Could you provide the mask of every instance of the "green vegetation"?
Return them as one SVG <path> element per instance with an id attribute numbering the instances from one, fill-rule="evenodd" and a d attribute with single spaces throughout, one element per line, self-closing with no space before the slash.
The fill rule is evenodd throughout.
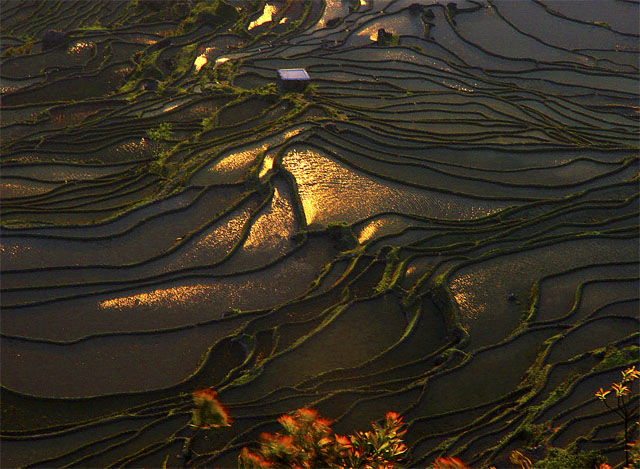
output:
<path id="1" fill-rule="evenodd" d="M 372 423 L 371 431 L 359 432 L 346 436 L 336 435 L 330 427 L 331 422 L 319 416 L 316 410 L 305 407 L 288 414 L 282 415 L 278 420 L 284 429 L 284 433 L 269 434 L 264 432 L 260 438 L 260 447 L 254 452 L 244 447 L 238 458 L 238 467 L 244 468 L 291 467 L 340 467 L 361 468 L 384 467 L 392 469 L 398 465 L 407 449 L 401 438 L 406 431 L 400 415 L 394 412 L 388 412 L 382 424 Z M 201 429 L 218 429 L 230 426 L 232 421 L 227 410 L 217 398 L 217 392 L 209 388 L 192 392 L 193 404 L 191 426 Z M 193 436 L 187 439 L 184 447 L 190 450 Z"/>
<path id="2" fill-rule="evenodd" d="M 358 243 L 356 238 L 350 226 L 346 223 L 329 223 L 326 231 L 332 241 L 333 241 L 335 248 L 341 251 L 346 251 L 355 248 Z"/>
<path id="3" fill-rule="evenodd" d="M 392 46 L 397 46 L 399 43 L 399 37 L 397 34 L 387 33 L 386 34 L 377 38 L 377 43 L 378 45 L 387 47 Z"/>
<path id="4" fill-rule="evenodd" d="M 226 22 L 235 22 L 239 16 L 238 10 L 234 7 L 221 0 L 209 0 L 197 2 L 189 14 L 180 24 L 176 32 L 180 34 L 188 33 L 198 25 L 207 25 L 215 28 Z"/>
<path id="5" fill-rule="evenodd" d="M 539 424 L 527 423 L 520 428 L 518 435 L 524 442 L 526 447 L 533 447 L 543 443 L 545 434 L 549 429 L 548 424 L 544 423 Z"/>
<path id="6" fill-rule="evenodd" d="M 601 351 L 597 351 L 598 354 L 603 353 L 604 357 L 601 362 L 596 365 L 593 369 L 593 371 L 598 371 L 620 366 L 628 365 L 633 362 L 637 362 L 639 347 L 637 346 L 630 346 L 624 349 L 618 349 L 614 347 L 609 347 Z"/>
<path id="7" fill-rule="evenodd" d="M 194 405 L 192 412 L 192 425 L 199 428 L 205 429 L 225 427 L 230 426 L 231 420 L 227 411 L 217 398 L 217 392 L 211 389 L 204 389 L 194 392 L 192 396 Z"/>
<path id="8" fill-rule="evenodd" d="M 186 73 L 193 65 L 195 58 L 195 52 L 197 48 L 197 44 L 190 44 L 183 47 L 180 51 L 176 58 L 175 67 L 172 73 L 172 77 L 178 77 Z"/>
<path id="9" fill-rule="evenodd" d="M 106 27 L 101 24 L 100 20 L 96 20 L 94 23 L 90 24 L 86 24 L 79 27 L 78 29 L 83 30 L 102 30 L 107 29 Z"/>
<path id="10" fill-rule="evenodd" d="M 635 366 L 622 371 L 622 380 L 612 384 L 610 389 L 605 391 L 602 387 L 595 395 L 608 409 L 616 413 L 623 420 L 624 428 L 624 438 L 626 465 L 629 466 L 630 458 L 630 450 L 629 427 L 631 418 L 637 410 L 631 407 L 631 392 L 630 385 L 635 379 L 640 378 L 640 371 L 635 370 Z M 607 395 L 612 394 L 616 397 L 616 402 L 614 407 L 610 406 L 607 400 Z"/>
<path id="11" fill-rule="evenodd" d="M 611 29 L 611 27 L 609 23 L 608 22 L 600 21 L 594 21 L 594 24 L 604 27 L 608 29 Z"/>
<path id="12" fill-rule="evenodd" d="M 534 468 L 539 469 L 581 468 L 596 468 L 602 463 L 606 462 L 606 458 L 598 451 L 582 451 L 575 453 L 568 449 L 558 448 L 550 448 L 547 456 L 543 459 L 535 463 Z"/>
<path id="13" fill-rule="evenodd" d="M 156 141 L 169 140 L 171 136 L 172 124 L 169 122 L 163 122 L 156 127 L 146 131 L 146 135 L 151 139 Z"/>
<path id="14" fill-rule="evenodd" d="M 214 83 L 225 85 L 231 85 L 240 65 L 241 61 L 233 61 L 229 60 L 212 68 L 208 68 L 208 73 L 205 75 L 207 80 Z"/>
<path id="15" fill-rule="evenodd" d="M 12 46 L 8 48 L 3 52 L 2 57 L 6 58 L 25 55 L 29 55 L 31 52 L 35 41 L 31 38 L 27 40 L 26 39 L 25 43 L 19 46 Z"/>
<path id="16" fill-rule="evenodd" d="M 162 79 L 164 74 L 156 67 L 156 62 L 161 52 L 159 50 L 146 54 L 141 51 L 137 53 L 133 56 L 133 60 L 137 67 L 134 70 L 129 76 L 124 84 L 118 90 L 119 93 L 127 93 L 134 90 L 142 79 Z"/>
<path id="17" fill-rule="evenodd" d="M 255 453 L 244 447 L 238 459 L 238 467 L 243 468 L 263 468 L 274 467 L 311 468 L 347 467 L 352 468 L 397 468 L 407 448 L 403 443 L 401 437 L 404 433 L 402 419 L 397 413 L 387 412 L 382 425 L 372 424 L 372 430 L 346 436 L 336 435 L 330 427 L 331 422 L 320 417 L 317 411 L 307 408 L 301 408 L 290 414 L 281 416 L 278 420 L 284 429 L 283 433 L 261 435 L 259 448 Z"/>

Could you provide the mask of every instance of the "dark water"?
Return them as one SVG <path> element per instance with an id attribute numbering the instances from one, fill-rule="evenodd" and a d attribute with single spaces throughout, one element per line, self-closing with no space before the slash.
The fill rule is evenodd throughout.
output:
<path id="1" fill-rule="evenodd" d="M 240 11 L 197 16 L 185 2 L 7 1 L 2 3 L 2 309 L 2 466 L 153 467 L 184 465 L 176 456 L 189 435 L 190 391 L 212 385 L 236 421 L 229 429 L 196 437 L 190 466 L 233 467 L 240 448 L 274 429 L 277 416 L 308 404 L 319 409 L 341 433 L 363 428 L 389 410 L 401 412 L 408 423 L 409 466 L 425 466 L 442 454 L 456 455 L 473 465 L 506 465 L 510 450 L 526 447 L 521 428 L 534 423 L 558 429 L 537 442 L 552 446 L 602 450 L 611 462 L 622 462 L 621 421 L 593 399 L 593 392 L 619 378 L 621 368 L 638 361 L 638 3 L 620 1 L 461 1 L 455 11 L 441 2 L 406 0 L 232 2 Z M 276 70 L 306 67 L 312 88 L 291 94 L 276 91 Z M 44 51 L 42 36 L 50 28 L 68 32 L 68 42 Z M 381 28 L 394 35 L 386 44 L 377 39 Z"/>

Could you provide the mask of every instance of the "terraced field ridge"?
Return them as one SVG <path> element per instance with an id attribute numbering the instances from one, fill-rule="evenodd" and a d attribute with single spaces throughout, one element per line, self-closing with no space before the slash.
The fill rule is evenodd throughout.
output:
<path id="1" fill-rule="evenodd" d="M 620 371 L 638 363 L 638 233 L 639 5 L 637 1 L 476 0 L 174 0 L 168 1 L 2 0 L 0 45 L 2 202 L 1 353 L 1 467 L 234 467 L 241 448 L 254 447 L 260 433 L 278 431 L 277 416 L 305 406 L 318 409 L 341 435 L 363 429 L 393 410 L 407 421 L 407 467 L 426 467 L 441 455 L 456 456 L 474 467 L 510 467 L 509 454 L 517 448 L 538 462 L 555 447 L 572 454 L 598 450 L 614 466 L 624 463 L 623 422 L 593 395 L 620 378 Z M 193 390 L 214 388 L 234 419 L 229 428 L 195 432 L 190 425 Z M 278 69 L 306 68 L 312 84 L 299 93 L 276 90 Z M 637 409 L 629 431 L 638 438 Z M 631 404 L 638 409 L 638 388 L 632 388 Z"/>

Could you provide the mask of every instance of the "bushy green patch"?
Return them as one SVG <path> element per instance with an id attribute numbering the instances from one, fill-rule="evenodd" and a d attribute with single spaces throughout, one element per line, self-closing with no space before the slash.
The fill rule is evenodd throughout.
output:
<path id="1" fill-rule="evenodd" d="M 221 64 L 212 69 L 207 75 L 207 78 L 211 81 L 217 83 L 231 84 L 236 74 L 239 67 L 240 63 L 239 61 L 228 61 Z"/>
<path id="2" fill-rule="evenodd" d="M 606 458 L 599 451 L 581 451 L 577 453 L 573 453 L 569 450 L 561 448 L 551 448 L 545 458 L 535 463 L 536 469 L 555 469 L 578 468 L 593 468 L 598 467 L 601 463 L 606 462 Z"/>
<path id="3" fill-rule="evenodd" d="M 146 131 L 146 135 L 151 139 L 156 141 L 167 140 L 171 137 L 172 124 L 168 122 L 163 122 L 156 127 Z"/>
<path id="4" fill-rule="evenodd" d="M 31 53 L 34 43 L 34 39 L 29 39 L 23 44 L 19 46 L 13 46 L 8 48 L 2 53 L 2 57 L 12 57 L 17 56 L 28 55 Z"/>
<path id="5" fill-rule="evenodd" d="M 124 93 L 133 91 L 142 79 L 147 78 L 162 80 L 164 76 L 162 72 L 156 67 L 156 62 L 161 52 L 160 50 L 146 54 L 141 51 L 135 54 L 132 59 L 137 64 L 135 69 L 127 79 L 127 81 L 120 87 L 119 92 Z"/>
<path id="6" fill-rule="evenodd" d="M 217 123 L 217 115 L 212 116 L 208 117 L 202 119 L 201 124 L 202 128 L 202 132 L 210 130 L 216 127 Z"/>
<path id="7" fill-rule="evenodd" d="M 106 27 L 101 24 L 100 20 L 96 19 L 94 23 L 92 24 L 86 24 L 82 25 L 77 29 L 84 30 L 102 30 L 107 29 Z"/>
<path id="8" fill-rule="evenodd" d="M 168 162 L 164 152 L 157 159 L 153 161 L 149 164 L 148 169 L 149 173 L 154 174 L 165 180 L 169 180 L 175 177 L 176 174 L 179 169 L 178 164 L 174 162 Z"/>
<path id="9" fill-rule="evenodd" d="M 559 400 L 566 394 L 569 389 L 574 383 L 577 380 L 582 376 L 578 373 L 573 373 L 568 376 L 566 380 L 564 381 L 552 391 L 546 399 L 540 404 L 539 408 L 543 409 L 551 405 Z"/>
<path id="10" fill-rule="evenodd" d="M 599 371 L 630 364 L 633 362 L 637 362 L 638 356 L 638 352 L 640 349 L 638 346 L 632 346 L 622 349 L 617 349 L 613 347 L 610 347 L 604 350 L 604 359 L 594 367 L 593 371 Z"/>
<path id="11" fill-rule="evenodd" d="M 178 55 L 177 55 L 175 68 L 173 74 L 174 76 L 178 76 L 185 73 L 192 65 L 195 59 L 194 53 L 198 44 L 189 44 L 181 49 Z"/>
<path id="12" fill-rule="evenodd" d="M 198 2 L 187 17 L 181 22 L 177 30 L 180 35 L 191 31 L 198 25 L 206 25 L 215 28 L 226 22 L 235 22 L 239 16 L 238 10 L 234 7 L 221 0 L 209 0 Z"/>
<path id="13" fill-rule="evenodd" d="M 358 243 L 355 235 L 347 223 L 337 222 L 339 223 L 329 223 L 326 231 L 333 243 L 335 248 L 341 251 L 344 251 L 352 249 L 356 247 Z"/>
<path id="14" fill-rule="evenodd" d="M 533 447 L 543 443 L 544 439 L 545 432 L 548 427 L 546 423 L 537 424 L 529 423 L 522 426 L 519 431 L 518 435 L 524 442 L 526 447 Z"/>

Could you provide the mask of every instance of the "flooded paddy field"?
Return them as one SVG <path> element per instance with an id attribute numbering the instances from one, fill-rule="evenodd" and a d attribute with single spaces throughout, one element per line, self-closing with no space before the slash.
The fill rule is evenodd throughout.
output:
<path id="1" fill-rule="evenodd" d="M 407 424 L 406 467 L 429 467 L 439 455 L 457 456 L 473 467 L 512 467 L 510 452 L 518 449 L 537 462 L 555 448 L 599 452 L 614 466 L 624 463 L 624 423 L 593 396 L 638 362 L 638 236 L 639 4 L 633 1 L 487 0 L 267 0 L 67 1 L 3 0 L 0 49 L 1 157 L 1 467 L 235 467 L 241 447 L 254 445 L 261 433 L 278 431 L 277 416 L 304 406 L 317 408 L 341 435 L 363 429 L 389 411 L 399 412 Z M 213 387 L 235 421 L 228 429 L 196 432 L 190 426 L 193 390 Z M 304 90 L 276 85 L 279 68 L 307 70 L 311 80 Z M 637 384 L 630 395 L 632 408 L 638 408 Z M 638 424 L 632 423 L 630 436 L 638 439 Z"/>

